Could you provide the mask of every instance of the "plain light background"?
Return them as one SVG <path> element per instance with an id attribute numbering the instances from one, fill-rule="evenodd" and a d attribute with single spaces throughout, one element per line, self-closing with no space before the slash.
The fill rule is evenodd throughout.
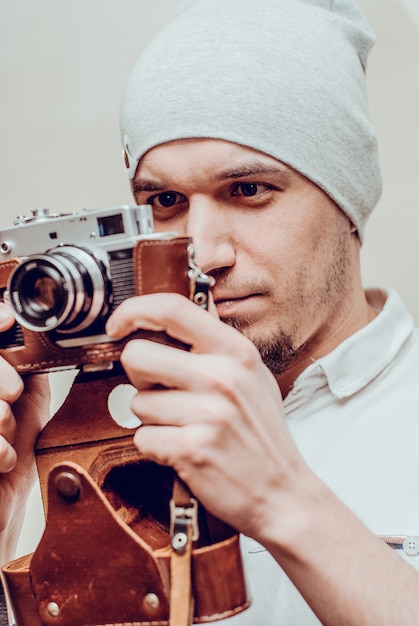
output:
<path id="1" fill-rule="evenodd" d="M 118 124 L 120 95 L 135 59 L 156 31 L 173 16 L 179 4 L 178 0 L 40 0 L 0 0 L 0 139 L 0 178 L 1 188 L 0 228 L 10 226 L 13 218 L 42 206 L 58 211 L 73 211 L 88 207 L 108 207 L 132 202 L 121 155 Z M 369 286 L 382 285 L 396 287 L 419 324 L 419 299 L 417 279 L 419 272 L 419 252 L 417 244 L 419 221 L 418 200 L 419 166 L 419 0 L 360 0 L 359 4 L 370 20 L 377 35 L 377 43 L 371 54 L 367 73 L 371 116 L 378 135 L 384 182 L 384 194 L 368 225 L 362 253 L 364 283 Z M 42 514 L 36 490 L 31 501 L 18 554 L 34 550 L 42 530 Z M 57 390 L 62 385 L 58 375 Z"/>

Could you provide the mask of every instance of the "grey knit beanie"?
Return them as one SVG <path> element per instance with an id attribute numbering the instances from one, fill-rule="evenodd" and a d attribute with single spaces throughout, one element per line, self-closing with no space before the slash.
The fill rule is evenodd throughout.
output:
<path id="1" fill-rule="evenodd" d="M 150 148 L 174 140 L 188 138 L 215 138 L 230 141 L 261 151 L 289 165 L 323 189 L 351 219 L 362 239 L 366 220 L 377 202 L 381 192 L 381 180 L 375 135 L 369 122 L 365 88 L 365 70 L 368 53 L 374 41 L 374 36 L 365 18 L 352 0 L 189 0 L 183 3 L 177 17 L 154 38 L 139 59 L 126 86 L 121 107 L 121 132 L 126 163 L 130 178 L 134 177 L 139 160 Z"/>

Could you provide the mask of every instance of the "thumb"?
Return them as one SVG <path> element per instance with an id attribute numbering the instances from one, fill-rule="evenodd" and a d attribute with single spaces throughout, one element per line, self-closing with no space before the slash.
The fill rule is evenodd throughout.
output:
<path id="1" fill-rule="evenodd" d="M 12 313 L 10 308 L 4 303 L 0 303 L 0 332 L 6 331 L 12 327 L 15 321 Z"/>
<path id="2" fill-rule="evenodd" d="M 48 375 L 42 374 L 25 377 L 25 389 L 21 396 L 13 405 L 13 411 L 16 419 L 17 429 L 14 445 L 17 454 L 18 462 L 17 467 L 25 468 L 30 463 L 33 458 L 36 439 L 42 429 L 50 418 L 50 391 Z"/>

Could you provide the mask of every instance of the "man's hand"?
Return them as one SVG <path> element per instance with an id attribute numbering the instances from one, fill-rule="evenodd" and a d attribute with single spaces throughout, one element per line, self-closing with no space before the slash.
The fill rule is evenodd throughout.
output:
<path id="1" fill-rule="evenodd" d="M 137 329 L 162 330 L 192 347 L 188 352 L 149 341 L 135 340 L 129 342 L 122 354 L 121 361 L 132 383 L 139 390 L 130 408 L 143 421 L 133 440 L 143 455 L 159 463 L 172 466 L 206 507 L 214 514 L 241 531 L 263 541 L 263 535 L 276 515 L 272 508 L 272 499 L 275 493 L 285 494 L 298 479 L 298 475 L 306 467 L 290 435 L 284 419 L 281 395 L 276 381 L 262 362 L 254 345 L 238 332 L 224 324 L 183 297 L 175 294 L 158 294 L 126 300 L 113 315 L 107 328 L 107 333 L 119 338 Z M 281 498 L 276 497 L 277 509 L 281 507 Z"/>
<path id="2" fill-rule="evenodd" d="M 26 378 L 24 383 L 13 367 L 0 358 L 0 560 L 1 564 L 13 557 L 24 514 L 27 498 L 36 478 L 36 470 L 34 454 L 35 441 L 40 431 L 49 418 L 50 414 L 49 404 L 50 398 L 48 379 L 46 375 L 37 375 Z M 14 321 L 5 304 L 0 304 L 0 333 L 13 326 Z"/>

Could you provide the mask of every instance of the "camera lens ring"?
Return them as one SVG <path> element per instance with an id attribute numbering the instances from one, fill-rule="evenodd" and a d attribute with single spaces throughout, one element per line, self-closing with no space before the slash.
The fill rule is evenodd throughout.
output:
<path id="1" fill-rule="evenodd" d="M 52 330 L 61 324 L 72 311 L 74 304 L 73 292 L 67 288 L 72 283 L 72 278 L 66 267 L 61 266 L 57 267 L 57 262 L 52 262 L 48 255 L 40 254 L 31 257 L 23 261 L 14 269 L 9 278 L 7 291 L 9 303 L 13 310 L 17 322 L 29 330 L 38 331 Z M 35 285 L 43 276 L 51 280 L 60 296 L 62 306 L 53 312 L 51 306 L 49 315 L 46 307 L 43 315 L 41 311 L 42 307 L 35 303 L 35 297 L 30 296 L 33 291 L 30 287 L 31 283 Z M 26 314 L 29 308 L 31 311 L 31 315 Z"/>
<path id="2" fill-rule="evenodd" d="M 107 292 L 102 264 L 84 249 L 68 245 L 62 245 L 43 254 L 33 255 L 18 265 L 10 275 L 8 283 L 8 299 L 18 322 L 27 329 L 39 332 L 54 330 L 61 333 L 74 333 L 86 329 L 94 322 L 104 309 Z"/>
<path id="3" fill-rule="evenodd" d="M 53 254 L 59 256 L 70 272 L 76 287 L 75 292 L 76 300 L 74 309 L 74 313 L 67 321 L 64 328 L 59 329 L 59 333 L 70 333 L 79 332 L 86 329 L 94 323 L 100 315 L 106 305 L 106 299 L 107 289 L 105 283 L 105 277 L 97 259 L 85 249 L 69 245 L 63 245 L 49 251 L 49 254 Z M 82 305 L 83 295 L 85 288 L 81 274 L 77 271 L 73 271 L 80 265 L 85 269 L 91 282 L 92 292 L 88 310 L 83 319 L 74 325 L 72 324 L 82 309 Z"/>

